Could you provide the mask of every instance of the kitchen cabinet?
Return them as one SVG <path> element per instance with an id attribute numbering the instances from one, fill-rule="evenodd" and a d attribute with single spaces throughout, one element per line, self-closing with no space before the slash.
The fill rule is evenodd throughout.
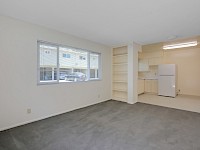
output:
<path id="1" fill-rule="evenodd" d="M 142 79 L 138 79 L 138 94 L 140 94 L 144 93 L 144 87 L 145 83 L 143 82 L 146 80 Z"/>
<path id="2" fill-rule="evenodd" d="M 158 93 L 158 80 L 151 79 L 147 80 L 149 79 L 145 80 L 145 90 L 144 88 L 145 92 L 152 93 Z"/>
<path id="3" fill-rule="evenodd" d="M 151 80 L 145 80 L 145 92 L 151 92 Z"/>
<path id="4" fill-rule="evenodd" d="M 149 66 L 155 66 L 161 64 L 162 64 L 162 57 L 153 57 L 155 58 L 151 58 L 139 59 L 138 64 L 138 71 L 141 72 L 149 71 Z"/>
<path id="5" fill-rule="evenodd" d="M 149 66 L 148 59 L 139 59 L 138 66 L 138 71 L 140 72 L 149 71 Z"/>
<path id="6" fill-rule="evenodd" d="M 158 80 L 151 80 L 151 92 L 154 93 L 158 93 Z"/>

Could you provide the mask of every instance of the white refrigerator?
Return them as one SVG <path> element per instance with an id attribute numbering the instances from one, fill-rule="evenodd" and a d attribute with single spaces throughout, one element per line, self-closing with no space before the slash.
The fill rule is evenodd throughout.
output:
<path id="1" fill-rule="evenodd" d="M 158 94 L 159 96 L 163 96 L 176 97 L 177 93 L 176 91 L 177 87 L 177 68 L 175 64 L 162 64 L 158 66 Z"/>

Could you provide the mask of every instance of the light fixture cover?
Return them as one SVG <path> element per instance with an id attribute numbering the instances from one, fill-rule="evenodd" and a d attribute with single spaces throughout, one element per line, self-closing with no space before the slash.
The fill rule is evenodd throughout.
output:
<path id="1" fill-rule="evenodd" d="M 164 50 L 171 49 L 181 48 L 195 46 L 197 45 L 197 41 L 190 41 L 192 42 L 187 42 L 174 44 L 168 45 L 163 46 L 163 48 Z"/>

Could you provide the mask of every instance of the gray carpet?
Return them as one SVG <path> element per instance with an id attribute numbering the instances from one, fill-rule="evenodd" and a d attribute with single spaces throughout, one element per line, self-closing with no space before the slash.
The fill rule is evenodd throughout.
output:
<path id="1" fill-rule="evenodd" d="M 132 105 L 115 101 L 108 101 L 102 103 L 54 117 L 33 123 L 1 132 L 0 133 L 0 150 L 200 150 L 200 114 L 190 112 L 167 108 L 145 104 L 139 103 Z"/>

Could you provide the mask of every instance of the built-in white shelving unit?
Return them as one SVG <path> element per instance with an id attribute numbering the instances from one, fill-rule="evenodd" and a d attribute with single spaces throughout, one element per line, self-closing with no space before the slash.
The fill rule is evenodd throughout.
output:
<path id="1" fill-rule="evenodd" d="M 118 100 L 120 101 L 127 102 L 128 96 L 128 50 L 127 46 L 123 46 L 125 47 L 113 48 L 113 57 L 112 55 L 113 63 L 113 85 L 112 96 L 114 100 Z"/>
<path id="2" fill-rule="evenodd" d="M 133 42 L 134 43 L 129 43 L 128 45 L 121 47 L 113 48 L 112 59 L 112 99 L 115 100 L 126 102 L 130 104 L 133 104 L 137 102 L 138 98 L 137 81 L 138 83 L 138 51 L 141 51 L 141 45 L 137 44 Z"/>

